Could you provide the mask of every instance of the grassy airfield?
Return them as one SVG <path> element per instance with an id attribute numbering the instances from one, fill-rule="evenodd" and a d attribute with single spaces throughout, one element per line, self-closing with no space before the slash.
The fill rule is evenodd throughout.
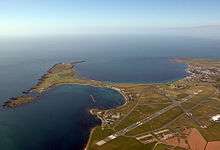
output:
<path id="1" fill-rule="evenodd" d="M 182 132 L 186 129 L 193 128 L 197 128 L 204 138 L 208 141 L 215 141 L 220 140 L 220 123 L 217 123 L 210 120 L 212 116 L 220 113 L 220 98 L 219 91 L 220 79 L 219 81 L 220 74 L 217 69 L 220 69 L 220 61 L 216 60 L 188 59 L 178 60 L 182 63 L 188 64 L 192 72 L 192 76 L 171 83 L 163 84 L 148 84 L 135 87 L 135 85 L 118 84 L 113 85 L 123 90 L 125 95 L 133 95 L 133 97 L 122 107 L 110 110 L 100 111 L 102 110 L 96 110 L 96 114 L 104 120 L 107 120 L 101 126 L 95 128 L 91 136 L 87 149 L 96 149 L 100 150 L 113 149 L 132 149 L 134 145 L 137 149 L 152 149 L 156 150 L 175 149 L 186 149 L 178 146 L 163 144 L 164 135 L 172 134 L 173 137 L 181 137 L 185 138 L 185 134 Z M 148 122 L 140 125 L 117 138 L 109 141 L 101 146 L 97 145 L 99 141 L 127 127 L 132 124 L 134 124 L 155 113 L 173 104 L 180 102 L 180 104 L 163 113 L 159 116 L 152 119 Z M 155 133 L 163 131 L 164 130 L 169 130 L 168 132 L 160 135 Z M 120 114 L 120 118 L 114 119 L 111 117 L 116 114 Z M 203 72 L 199 71 L 194 73 L 198 67 L 204 68 Z M 204 74 L 208 69 L 215 70 L 215 74 L 211 72 Z M 129 144 L 125 143 L 129 140 Z M 204 81 L 204 76 L 207 76 Z M 140 138 L 146 136 L 146 137 L 141 139 Z M 115 147 L 112 145 L 118 145 Z"/>
<path id="2" fill-rule="evenodd" d="M 35 92 L 40 94 L 55 86 L 66 84 L 76 84 L 89 85 L 114 89 L 121 93 L 125 99 L 125 104 L 117 108 L 106 110 L 102 110 L 92 109 L 90 112 L 98 117 L 102 120 L 102 125 L 94 128 L 91 134 L 87 147 L 88 150 L 115 150 L 119 149 L 124 150 L 142 149 L 157 150 L 173 149 L 175 150 L 186 149 L 185 147 L 177 144 L 175 145 L 165 143 L 167 139 L 175 137 L 186 139 L 186 135 L 184 131 L 191 128 L 196 128 L 207 141 L 213 141 L 220 140 L 220 124 L 211 120 L 211 117 L 217 114 L 220 114 L 220 96 L 219 92 L 220 86 L 220 61 L 216 60 L 194 59 L 177 59 L 176 63 L 184 63 L 188 65 L 189 76 L 180 80 L 164 84 L 144 84 L 108 83 L 86 79 L 78 75 L 77 71 L 74 68 L 77 63 L 62 64 L 62 63 L 54 65 L 39 81 L 37 85 L 33 86 L 28 93 L 18 97 L 9 99 L 4 106 L 12 108 L 29 103 L 37 99 L 30 95 L 30 92 Z"/>

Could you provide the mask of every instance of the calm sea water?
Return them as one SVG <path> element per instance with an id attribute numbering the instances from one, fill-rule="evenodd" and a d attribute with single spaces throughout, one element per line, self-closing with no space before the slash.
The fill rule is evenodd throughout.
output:
<path id="1" fill-rule="evenodd" d="M 76 66 L 82 75 L 94 79 L 116 82 L 165 82 L 183 77 L 185 74 L 185 66 L 181 64 L 176 64 L 169 61 L 171 57 L 181 56 L 202 57 L 209 57 L 220 58 L 220 45 L 218 40 L 196 39 L 184 37 L 138 35 L 109 36 L 104 35 L 94 36 L 88 36 L 34 38 L 4 39 L 0 39 L 0 104 L 2 104 L 7 98 L 21 94 L 23 90 L 28 89 L 33 85 L 37 83 L 37 79 L 43 74 L 54 64 L 60 62 L 66 62 L 84 60 L 87 62 Z M 109 108 L 121 105 L 123 102 L 121 95 L 114 91 L 107 89 L 94 88 L 86 86 L 69 85 L 56 88 L 43 95 L 40 100 L 32 104 L 27 105 L 11 110 L 0 110 L 0 149 L 7 150 L 40 150 L 48 149 L 57 150 L 82 149 L 88 138 L 90 128 L 100 123 L 98 119 L 92 116 L 88 113 L 88 109 L 96 107 L 103 108 Z M 98 101 L 94 104 L 91 100 L 89 94 L 93 94 Z"/>
<path id="2" fill-rule="evenodd" d="M 121 105 L 123 101 L 122 96 L 115 91 L 107 89 L 103 89 L 86 86 L 73 85 L 75 86 L 66 85 L 61 87 L 50 90 L 48 93 L 43 95 L 38 102 L 12 110 L 5 110 L 0 112 L 0 148 L 3 150 L 43 150 L 82 149 L 84 145 L 87 141 L 87 137 L 89 136 L 89 130 L 96 125 L 101 122 L 91 115 L 88 111 L 89 108 L 93 108 L 95 107 L 105 109 L 110 108 Z M 94 104 L 89 95 L 92 94 L 96 100 Z"/>
<path id="3" fill-rule="evenodd" d="M 180 64 L 174 63 L 171 59 L 167 58 L 158 58 L 142 57 L 137 58 L 128 58 L 124 59 L 122 58 L 118 59 L 106 60 L 99 60 L 91 61 L 84 63 L 78 65 L 77 68 L 81 75 L 88 78 L 97 80 L 113 82 L 126 82 L 141 83 L 162 82 L 166 82 L 184 77 L 186 73 L 185 74 L 185 70 L 186 66 L 184 64 Z"/>

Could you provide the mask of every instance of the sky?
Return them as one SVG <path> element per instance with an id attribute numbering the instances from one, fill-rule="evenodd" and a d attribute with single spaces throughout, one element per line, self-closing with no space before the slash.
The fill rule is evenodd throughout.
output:
<path id="1" fill-rule="evenodd" d="M 220 0 L 0 0 L 0 35 L 17 35 L 28 34 L 32 35 L 37 34 L 64 34 L 85 33 L 130 32 L 138 32 L 157 30 L 168 28 L 186 28 L 197 27 L 201 28 L 201 26 L 207 28 L 220 26 Z"/>

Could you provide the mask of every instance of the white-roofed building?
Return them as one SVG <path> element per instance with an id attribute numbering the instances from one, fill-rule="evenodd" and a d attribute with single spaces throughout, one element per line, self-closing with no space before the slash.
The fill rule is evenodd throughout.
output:
<path id="1" fill-rule="evenodd" d="M 218 114 L 212 117 L 212 119 L 213 121 L 218 122 L 220 121 L 220 114 Z"/>

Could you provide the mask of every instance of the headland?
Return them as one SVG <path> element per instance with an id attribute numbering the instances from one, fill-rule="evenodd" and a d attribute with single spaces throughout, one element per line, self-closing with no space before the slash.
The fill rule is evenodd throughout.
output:
<path id="1" fill-rule="evenodd" d="M 36 100 L 38 96 L 56 86 L 67 84 L 76 84 L 87 85 L 104 88 L 110 88 L 119 92 L 125 98 L 125 104 L 119 107 L 106 110 L 93 109 L 89 111 L 102 120 L 101 126 L 95 127 L 91 133 L 86 149 L 91 150 L 126 149 L 147 149 L 166 148 L 193 149 L 197 137 L 204 138 L 208 143 L 215 141 L 220 141 L 220 124 L 211 118 L 219 113 L 220 101 L 220 61 L 212 59 L 203 59 L 181 58 L 175 60 L 176 63 L 182 63 L 187 64 L 187 68 L 188 76 L 182 79 L 168 83 L 154 84 L 116 83 L 112 83 L 92 80 L 81 77 L 75 69 L 76 64 L 84 61 L 69 63 L 62 63 L 56 64 L 48 70 L 46 74 L 42 76 L 38 83 L 22 95 L 17 97 L 10 98 L 3 106 L 13 108 L 30 103 Z"/>

